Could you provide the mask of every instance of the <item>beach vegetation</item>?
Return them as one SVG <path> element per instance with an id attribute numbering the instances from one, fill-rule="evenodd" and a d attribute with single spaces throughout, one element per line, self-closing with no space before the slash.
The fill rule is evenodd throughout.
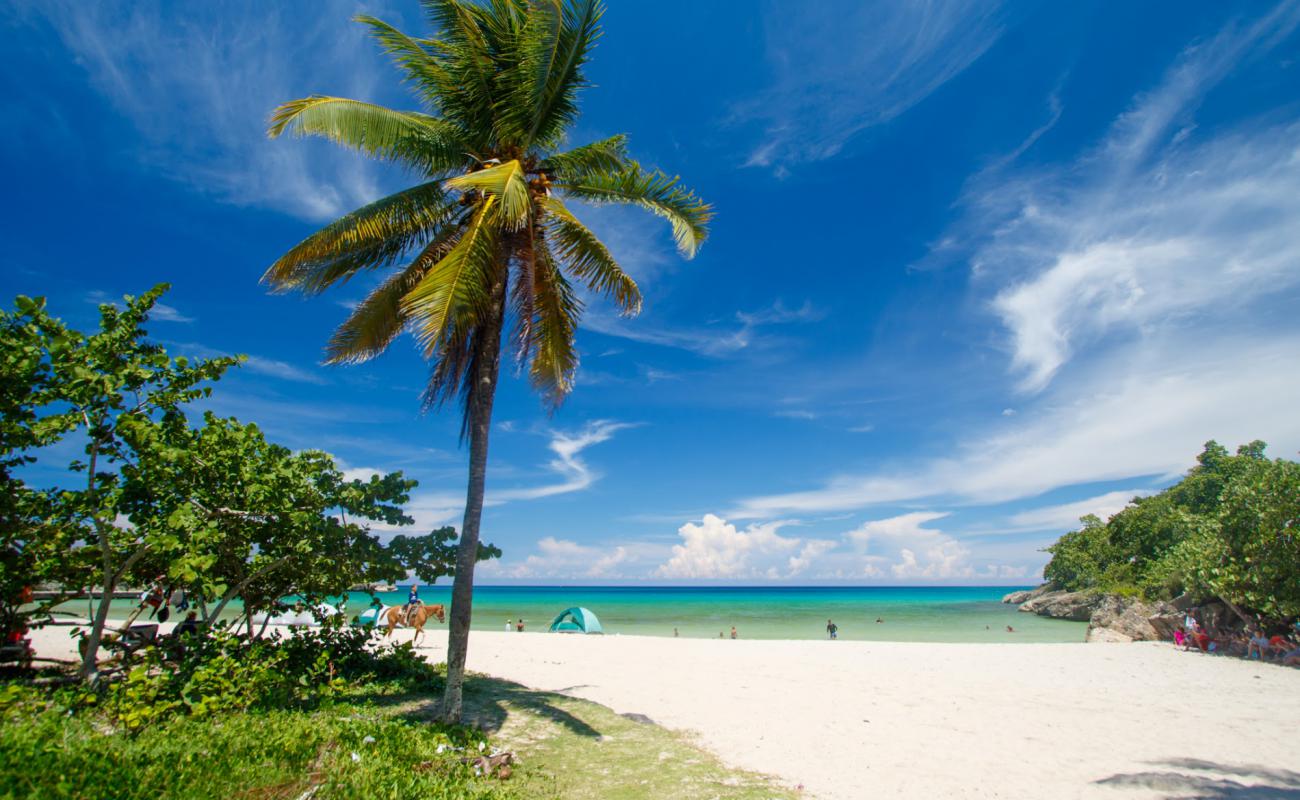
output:
<path id="1" fill-rule="evenodd" d="M 1151 599 L 1167 599 L 1186 593 L 1205 599 L 1221 599 L 1236 608 L 1280 621 L 1300 616 L 1300 463 L 1267 457 L 1262 440 L 1243 445 L 1233 454 L 1213 440 L 1206 444 L 1194 467 L 1179 482 L 1152 496 L 1136 498 L 1105 522 L 1094 516 L 1083 517 L 1081 527 L 1064 535 L 1047 549 L 1052 557 L 1044 571 L 1045 578 L 1064 589 L 1139 594 Z"/>
<path id="2" fill-rule="evenodd" d="M 257 638 L 218 629 L 158 644 L 139 653 L 126 680 L 64 686 L 0 680 L 0 796 L 11 798 L 113 798 L 118 800 L 246 797 L 289 798 L 422 797 L 445 798 L 711 798 L 753 800 L 796 796 L 765 776 L 729 768 L 689 739 L 636 714 L 621 715 L 589 701 L 482 676 L 466 686 L 464 726 L 438 720 L 445 667 L 428 664 L 409 644 L 376 645 L 372 630 L 328 625 L 320 630 Z"/>
<path id="3" fill-rule="evenodd" d="M 236 597 L 251 634 L 254 614 L 284 611 L 287 596 L 310 607 L 359 583 L 398 580 L 412 570 L 428 583 L 455 571 L 456 531 L 449 527 L 384 543 L 369 528 L 374 522 L 394 527 L 412 522 L 402 509 L 416 483 L 398 472 L 348 479 L 329 454 L 315 450 L 294 451 L 268 441 L 258 426 L 207 412 L 196 425 L 188 412 L 240 358 L 192 360 L 173 356 L 147 338 L 146 322 L 165 285 L 122 303 L 100 305 L 100 330 L 86 335 L 49 314 L 43 299 L 17 298 L 14 311 L 0 312 L 0 401 L 8 411 L 0 428 L 0 476 L 5 492 L 0 517 L 0 617 L 4 635 L 50 620 L 51 609 L 68 598 L 90 596 L 90 624 L 83 629 L 81 675 L 95 677 L 113 594 L 120 587 L 145 587 L 157 593 L 157 612 L 166 614 L 170 598 L 180 609 L 193 608 L 206 626 L 215 623 Z M 37 604 L 29 594 L 34 583 L 53 592 Z M 497 548 L 479 544 L 478 559 L 500 556 Z M 27 483 L 34 468 L 44 469 L 40 486 Z"/>
<path id="4" fill-rule="evenodd" d="M 570 148 L 565 137 L 578 116 L 579 92 L 588 84 L 583 71 L 599 35 L 603 7 L 597 0 L 493 1 L 423 0 L 434 29 L 432 38 L 413 37 L 372 16 L 357 17 L 390 57 L 420 105 L 419 111 L 399 111 L 352 99 L 315 95 L 283 103 L 272 115 L 269 135 L 317 136 L 408 170 L 414 185 L 343 216 L 298 243 L 273 262 L 262 279 L 274 289 L 315 295 L 367 271 L 386 270 L 387 276 L 337 329 L 325 348 L 329 363 L 358 363 L 380 355 L 402 331 L 411 331 L 431 366 L 423 397 L 425 409 L 460 402 L 463 440 L 469 444 L 468 491 L 452 593 L 445 719 L 459 719 L 494 396 L 503 346 L 552 409 L 572 390 L 579 361 L 575 338 L 585 294 L 609 298 L 622 313 L 634 316 L 642 305 L 637 284 L 578 215 L 581 205 L 620 204 L 638 207 L 667 220 L 681 255 L 692 257 L 706 237 L 712 209 L 672 176 L 642 166 L 630 156 L 622 134 Z"/>

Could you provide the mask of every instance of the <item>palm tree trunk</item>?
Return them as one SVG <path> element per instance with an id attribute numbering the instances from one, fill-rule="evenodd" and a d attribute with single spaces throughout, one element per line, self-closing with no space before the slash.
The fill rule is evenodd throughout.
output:
<path id="1" fill-rule="evenodd" d="M 467 409 L 470 456 L 467 498 L 456 563 L 450 610 L 446 684 L 442 708 L 443 719 L 448 722 L 459 722 L 461 717 L 463 682 L 471 617 L 474 569 L 478 558 L 480 523 L 484 499 L 490 425 L 500 359 L 500 346 L 506 295 L 506 270 L 502 268 L 500 277 L 492 289 L 491 312 L 476 343 L 476 374 Z"/>

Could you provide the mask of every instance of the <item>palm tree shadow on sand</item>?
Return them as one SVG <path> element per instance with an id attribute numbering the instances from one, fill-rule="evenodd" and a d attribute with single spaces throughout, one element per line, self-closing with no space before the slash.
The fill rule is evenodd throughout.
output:
<path id="1" fill-rule="evenodd" d="M 490 734 L 500 731 L 513 709 L 524 711 L 532 715 L 546 719 L 580 736 L 600 738 L 601 732 L 576 715 L 562 708 L 559 704 L 574 699 L 562 694 L 530 689 L 522 685 L 503 680 L 481 676 L 473 676 L 465 685 L 464 705 L 462 721 Z M 403 715 L 409 719 L 424 721 L 438 719 L 438 704 L 435 698 L 425 695 Z M 405 697 L 389 701 L 409 704 L 413 698 Z"/>
<path id="2" fill-rule="evenodd" d="M 1160 792 L 1171 800 L 1229 800 L 1237 798 L 1252 800 L 1300 800 L 1300 772 L 1251 764 L 1231 765 L 1197 759 L 1179 758 L 1147 763 L 1164 769 L 1130 773 L 1120 773 L 1098 780 L 1096 784 L 1122 789 L 1137 789 Z"/>

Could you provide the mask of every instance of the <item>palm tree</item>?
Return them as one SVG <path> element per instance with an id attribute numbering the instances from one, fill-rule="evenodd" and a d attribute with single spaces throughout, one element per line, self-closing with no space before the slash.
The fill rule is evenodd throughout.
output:
<path id="1" fill-rule="evenodd" d="M 458 721 L 472 601 L 473 572 L 478 552 L 491 416 L 506 322 L 513 356 L 552 410 L 570 393 L 578 363 L 575 335 L 583 305 L 581 290 L 610 297 L 624 314 L 635 315 L 642 305 L 638 286 L 564 201 L 634 204 L 668 220 L 681 254 L 691 258 L 706 236 L 712 209 L 673 178 L 643 168 L 628 156 L 624 135 L 564 150 L 565 132 L 578 116 L 577 94 L 586 84 L 582 69 L 600 32 L 601 4 L 596 0 L 422 0 L 437 37 L 416 39 L 377 19 L 358 17 L 392 58 L 425 110 L 399 111 L 350 99 L 315 95 L 283 104 L 273 113 L 268 135 L 316 135 L 403 167 L 418 176 L 418 184 L 356 210 L 312 234 L 273 263 L 262 279 L 276 290 L 316 294 L 365 270 L 391 270 L 391 274 L 360 303 L 327 343 L 328 363 L 359 363 L 381 354 L 404 329 L 412 331 L 432 367 L 422 401 L 426 410 L 458 396 L 462 405 L 462 437 L 470 447 L 468 490 L 452 595 L 444 718 Z"/>

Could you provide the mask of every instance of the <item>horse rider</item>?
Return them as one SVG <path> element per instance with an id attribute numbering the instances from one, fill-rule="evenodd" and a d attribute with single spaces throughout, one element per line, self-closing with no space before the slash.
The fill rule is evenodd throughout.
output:
<path id="1" fill-rule="evenodd" d="M 419 584 L 412 584 L 409 592 L 408 599 L 405 609 L 405 616 L 407 626 L 413 625 L 412 619 L 416 609 L 422 605 L 422 602 L 418 595 Z"/>

